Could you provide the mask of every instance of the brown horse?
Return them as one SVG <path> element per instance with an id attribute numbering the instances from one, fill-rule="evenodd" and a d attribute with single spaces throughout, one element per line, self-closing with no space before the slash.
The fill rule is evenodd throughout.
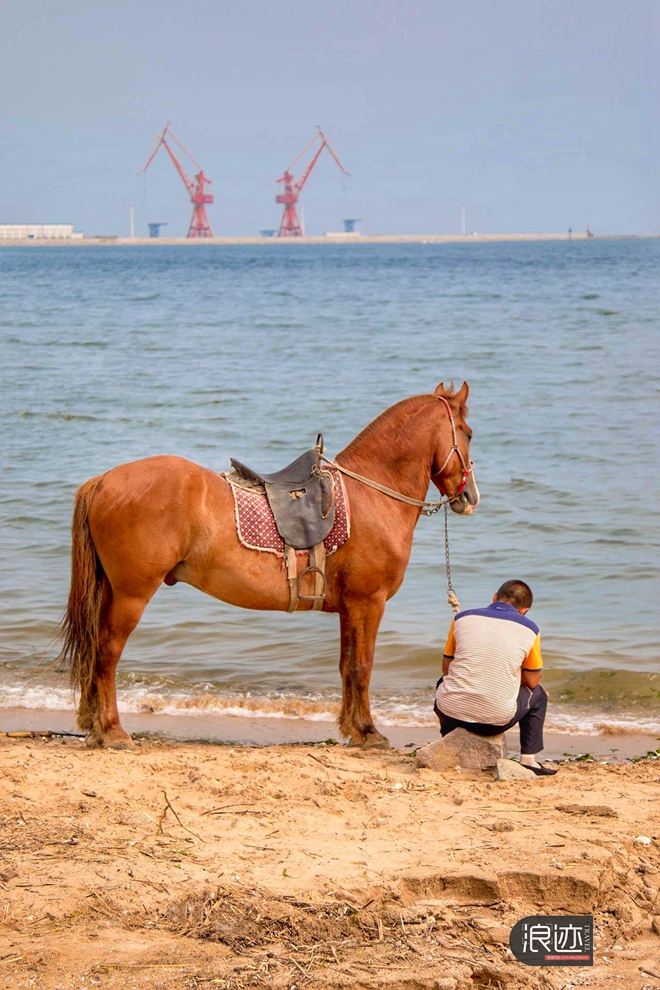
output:
<path id="1" fill-rule="evenodd" d="M 62 626 L 63 646 L 59 660 L 70 663 L 72 685 L 79 692 L 78 725 L 87 732 L 89 745 L 126 746 L 132 742 L 121 726 L 116 701 L 115 671 L 126 642 L 161 583 L 184 582 L 218 599 L 243 608 L 287 611 L 290 591 L 281 561 L 272 554 L 245 549 L 237 537 L 232 488 L 220 474 L 177 456 L 155 456 L 117 467 L 84 483 L 76 493 L 72 530 L 72 579 L 66 614 Z M 344 690 L 339 725 L 342 734 L 363 745 L 389 745 L 376 729 L 370 713 L 369 688 L 376 638 L 386 601 L 398 591 L 404 576 L 421 507 L 400 502 L 348 476 L 345 485 L 350 507 L 351 537 L 327 561 L 327 594 L 323 610 L 340 614 L 340 668 Z M 419 395 L 399 402 L 374 419 L 336 458 L 336 464 L 417 500 L 425 500 L 430 480 L 450 499 L 453 512 L 470 514 L 480 498 L 472 472 L 468 476 L 470 430 L 465 420 L 468 384 L 457 392 L 440 384 L 434 394 Z M 304 553 L 299 561 L 299 574 L 308 561 Z M 301 610 L 312 606 L 303 600 Z"/>

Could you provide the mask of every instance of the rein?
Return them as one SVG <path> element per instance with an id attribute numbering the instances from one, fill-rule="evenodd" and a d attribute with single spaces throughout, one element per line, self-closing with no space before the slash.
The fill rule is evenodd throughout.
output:
<path id="1" fill-rule="evenodd" d="M 419 500 L 406 495 L 356 473 L 325 457 L 322 433 L 317 438 L 317 447 L 319 458 L 340 472 L 390 497 L 409 505 L 421 508 L 423 515 L 432 516 L 444 507 L 444 534 L 447 581 L 448 603 L 456 613 L 461 609 L 452 585 L 450 563 L 447 506 L 462 496 L 470 475 L 474 471 L 475 463 L 471 460 L 468 468 L 458 446 L 455 422 L 448 400 L 441 396 L 435 396 L 446 405 L 452 432 L 452 446 L 442 466 L 435 474 L 441 475 L 455 452 L 458 456 L 463 470 L 463 477 L 456 494 L 453 498 L 446 497 L 438 501 Z"/>
<path id="2" fill-rule="evenodd" d="M 443 506 L 455 499 L 446 499 L 439 501 L 431 501 L 419 500 L 400 493 L 381 484 L 358 474 L 342 466 L 326 457 L 321 453 L 319 458 L 340 472 L 384 494 L 397 500 L 416 507 L 422 507 L 422 514 L 427 515 L 433 515 Z"/>

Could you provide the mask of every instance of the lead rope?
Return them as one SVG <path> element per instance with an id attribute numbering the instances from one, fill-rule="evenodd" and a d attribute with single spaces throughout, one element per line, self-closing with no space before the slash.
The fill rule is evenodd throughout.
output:
<path id="1" fill-rule="evenodd" d="M 455 613 L 460 612 L 460 605 L 452 585 L 451 572 L 449 543 L 448 528 L 448 518 L 447 503 L 444 503 L 444 528 L 445 550 L 447 585 L 447 601 Z"/>

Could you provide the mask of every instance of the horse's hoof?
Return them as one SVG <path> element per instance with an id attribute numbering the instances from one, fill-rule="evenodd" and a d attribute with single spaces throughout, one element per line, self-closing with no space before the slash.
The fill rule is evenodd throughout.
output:
<path id="1" fill-rule="evenodd" d="M 366 749 L 390 749 L 390 744 L 389 739 L 379 734 L 376 737 L 372 736 L 368 736 L 361 746 Z"/>
<path id="2" fill-rule="evenodd" d="M 390 742 L 386 737 L 376 730 L 372 730 L 374 731 L 367 733 L 361 745 L 364 749 L 368 748 L 389 749 L 390 747 Z"/>
<path id="3" fill-rule="evenodd" d="M 102 733 L 97 729 L 93 729 L 85 739 L 85 745 L 89 748 L 103 748 L 121 750 L 130 750 L 135 749 L 135 744 L 130 735 L 126 733 L 123 729 L 114 730 L 106 733 Z"/>

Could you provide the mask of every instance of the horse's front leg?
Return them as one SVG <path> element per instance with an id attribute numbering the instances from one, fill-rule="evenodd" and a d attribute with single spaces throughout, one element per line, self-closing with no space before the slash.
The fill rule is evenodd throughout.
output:
<path id="1" fill-rule="evenodd" d="M 352 725 L 351 716 L 353 701 L 353 683 L 351 675 L 351 629 L 347 614 L 341 613 L 340 618 L 340 660 L 339 665 L 342 682 L 342 704 L 338 722 L 340 733 L 348 738 L 352 733 Z"/>
<path id="2" fill-rule="evenodd" d="M 348 736 L 352 744 L 360 744 L 366 747 L 389 747 L 389 740 L 375 729 L 370 710 L 369 687 L 374 658 L 375 642 L 385 605 L 384 597 L 357 600 L 345 603 L 346 612 L 341 616 L 341 646 L 340 667 L 343 685 L 342 707 L 339 719 L 339 728 L 343 735 Z"/>

